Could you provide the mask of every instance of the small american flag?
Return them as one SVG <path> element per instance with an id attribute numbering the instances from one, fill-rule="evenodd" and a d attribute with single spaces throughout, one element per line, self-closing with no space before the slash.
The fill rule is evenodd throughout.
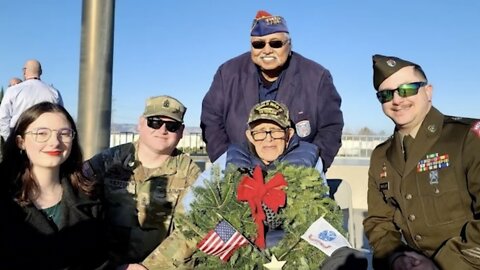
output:
<path id="1" fill-rule="evenodd" d="M 210 255 L 219 256 L 221 260 L 226 262 L 230 257 L 236 249 L 248 243 L 248 240 L 240 233 L 232 227 L 229 223 L 223 220 L 216 225 L 215 229 L 211 230 L 197 245 L 200 250 Z"/>

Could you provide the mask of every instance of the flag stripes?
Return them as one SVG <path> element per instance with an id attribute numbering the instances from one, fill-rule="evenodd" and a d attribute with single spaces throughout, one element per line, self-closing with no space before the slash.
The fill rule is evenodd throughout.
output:
<path id="1" fill-rule="evenodd" d="M 224 220 L 222 220 L 217 226 L 206 235 L 197 246 L 200 250 L 210 255 L 219 256 L 223 261 L 227 261 L 236 249 L 248 243 L 248 240 L 240 233 L 232 227 L 229 223 Z"/>

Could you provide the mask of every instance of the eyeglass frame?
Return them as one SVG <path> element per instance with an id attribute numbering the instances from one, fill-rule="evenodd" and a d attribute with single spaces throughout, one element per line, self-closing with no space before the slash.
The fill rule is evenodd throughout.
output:
<path id="1" fill-rule="evenodd" d="M 288 128 L 284 128 L 286 129 L 274 129 L 266 131 L 267 130 L 257 130 L 259 131 L 251 130 L 250 133 L 251 135 L 253 140 L 257 142 L 264 141 L 267 137 L 267 135 L 271 135 L 269 136 L 274 140 L 280 139 L 284 139 L 287 132 Z M 281 137 L 274 137 L 274 132 L 281 132 L 283 133 Z M 266 136 L 261 139 L 255 138 L 256 135 L 260 135 L 258 134 L 264 134 L 264 136 Z"/>
<path id="2" fill-rule="evenodd" d="M 265 48 L 266 44 L 268 43 L 271 48 L 275 49 L 279 49 L 283 47 L 290 42 L 290 39 L 282 40 L 278 40 L 274 39 L 276 40 L 270 40 L 267 42 L 263 40 L 257 40 L 251 41 L 251 44 L 252 48 L 257 49 L 261 49 Z M 254 45 L 257 44 L 259 45 Z M 260 45 L 262 46 L 257 46 Z"/>
<path id="3" fill-rule="evenodd" d="M 57 133 L 57 139 L 58 139 L 64 143 L 69 143 L 73 141 L 75 137 L 76 133 L 73 129 L 69 128 L 53 129 L 51 129 L 47 127 L 39 127 L 32 130 L 24 132 L 24 135 L 33 135 L 33 138 L 35 142 L 40 143 L 44 143 L 48 141 L 51 138 L 54 131 Z M 48 137 L 44 140 L 38 140 L 39 132 L 39 130 L 45 130 L 49 132 L 49 133 Z M 66 130 L 71 132 L 71 136 L 66 137 L 62 136 L 68 134 L 62 134 L 61 132 Z M 70 140 L 65 140 L 65 138 L 67 138 Z"/>
<path id="4" fill-rule="evenodd" d="M 146 117 L 147 125 L 150 128 L 156 130 L 160 129 L 165 123 L 165 127 L 168 132 L 175 133 L 179 130 L 180 130 L 183 124 L 184 123 L 182 123 L 178 121 L 167 121 L 163 120 L 157 116 L 152 116 L 150 117 Z M 154 125 L 154 122 L 157 122 L 161 125 Z"/>
<path id="5" fill-rule="evenodd" d="M 411 96 L 417 95 L 420 88 L 425 86 L 429 83 L 425 81 L 426 82 L 417 82 L 407 83 L 399 85 L 396 89 L 386 89 L 377 91 L 376 94 L 377 98 L 381 104 L 383 104 L 392 101 L 394 97 L 394 93 L 397 92 L 397 93 L 400 97 L 405 98 Z M 414 88 L 409 87 L 407 86 L 411 86 L 414 85 Z"/>

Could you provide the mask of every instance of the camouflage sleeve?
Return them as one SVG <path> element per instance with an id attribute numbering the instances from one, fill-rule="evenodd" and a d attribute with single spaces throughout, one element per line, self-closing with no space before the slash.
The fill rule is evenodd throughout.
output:
<path id="1" fill-rule="evenodd" d="M 193 269 L 193 261 L 190 259 L 196 248 L 197 241 L 193 239 L 186 239 L 182 232 L 178 229 L 174 229 L 173 232 L 141 263 L 150 270 L 157 269 Z M 180 203 L 185 195 L 185 192 L 190 185 L 192 185 L 200 173 L 200 168 L 189 158 L 184 170 L 186 178 L 185 188 L 181 195 L 179 196 L 177 205 L 175 209 L 175 213 L 184 213 L 183 205 Z"/>
<path id="2" fill-rule="evenodd" d="M 200 175 L 201 171 L 197 164 L 190 159 L 189 158 L 186 165 L 185 163 L 185 174 L 186 178 L 185 183 L 185 187 L 183 191 L 180 195 L 178 199 L 178 202 L 176 206 L 175 213 L 178 213 L 185 214 L 186 212 L 185 206 L 183 202 L 187 194 L 191 192 L 191 188 L 197 179 Z"/>
<path id="3" fill-rule="evenodd" d="M 150 270 L 177 269 L 193 269 L 193 261 L 191 257 L 195 250 L 197 241 L 192 239 L 189 240 L 184 237 L 180 230 L 175 230 L 141 263 Z"/>
<path id="4" fill-rule="evenodd" d="M 200 175 L 201 171 L 199 167 L 194 161 L 190 159 L 189 165 L 187 171 L 187 178 L 188 186 L 192 185 L 198 177 Z"/>

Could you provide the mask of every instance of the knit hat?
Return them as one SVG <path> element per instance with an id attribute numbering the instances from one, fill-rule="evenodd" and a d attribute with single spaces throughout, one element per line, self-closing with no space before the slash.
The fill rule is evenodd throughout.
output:
<path id="1" fill-rule="evenodd" d="M 385 56 L 377 54 L 372 56 L 373 64 L 373 81 L 374 87 L 377 91 L 383 81 L 399 70 L 405 67 L 409 66 L 413 66 L 417 68 L 423 75 L 426 79 L 426 75 L 420 66 L 412 62 L 395 57 L 391 56 Z"/>
<path id="2" fill-rule="evenodd" d="M 149 97 L 146 101 L 146 105 L 145 110 L 143 115 L 146 117 L 157 116 L 165 116 L 173 119 L 179 122 L 183 123 L 183 118 L 187 109 L 181 102 L 174 98 L 169 96 L 164 95 L 164 96 Z"/>
<path id="3" fill-rule="evenodd" d="M 251 36 L 263 36 L 279 32 L 284 32 L 289 33 L 286 22 L 284 18 L 280 16 L 273 16 L 269 13 L 265 11 L 261 10 L 258 11 L 254 20 L 253 21 L 251 29 Z"/>
<path id="4" fill-rule="evenodd" d="M 256 121 L 263 120 L 269 120 L 274 122 L 284 129 L 290 127 L 290 123 L 289 112 L 286 106 L 283 104 L 273 100 L 267 100 L 255 105 L 251 110 L 249 115 L 248 122 L 249 125 Z"/>

